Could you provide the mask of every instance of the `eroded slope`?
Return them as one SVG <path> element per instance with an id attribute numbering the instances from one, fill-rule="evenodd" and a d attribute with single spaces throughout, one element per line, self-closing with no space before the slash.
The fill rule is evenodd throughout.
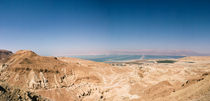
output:
<path id="1" fill-rule="evenodd" d="M 29 51 L 22 50 L 17 52 L 9 58 L 7 62 L 2 65 L 0 77 L 0 82 L 8 83 L 21 89 L 27 91 L 27 90 L 38 94 L 51 100 L 58 101 L 104 101 L 152 101 L 157 100 L 159 101 L 172 99 L 176 101 L 189 100 L 197 99 L 202 100 L 208 99 L 209 93 L 209 89 L 208 82 L 209 84 L 210 61 L 210 57 L 188 57 L 180 59 L 175 59 L 173 63 L 157 63 L 158 60 L 150 60 L 140 63 L 140 61 L 136 61 L 129 63 L 129 65 L 112 66 L 108 64 L 73 58 L 59 57 L 46 57 L 40 56 L 33 52 Z M 187 95 L 186 94 L 187 92 L 192 92 Z"/>

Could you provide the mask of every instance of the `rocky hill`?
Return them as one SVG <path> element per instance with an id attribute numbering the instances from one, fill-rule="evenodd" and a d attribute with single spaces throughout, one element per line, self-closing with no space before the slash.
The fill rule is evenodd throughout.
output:
<path id="1" fill-rule="evenodd" d="M 9 57 L 10 56 L 13 54 L 11 51 L 5 50 L 0 50 L 0 63 L 5 62 Z"/>
<path id="2" fill-rule="evenodd" d="M 129 65 L 124 65 L 114 66 L 104 63 L 85 60 L 75 58 L 59 57 L 48 57 L 40 56 L 33 52 L 28 50 L 21 50 L 10 56 L 6 62 L 0 66 L 0 84 L 10 84 L 6 86 L 19 88 L 22 92 L 26 92 L 21 95 L 27 94 L 26 95 L 30 92 L 37 96 L 41 95 L 39 99 L 46 98 L 53 101 L 156 101 L 190 101 L 195 100 L 204 101 L 208 101 L 210 93 L 210 82 L 209 78 L 210 68 L 210 57 L 188 57 L 180 59 L 175 59 L 173 63 L 166 63 L 148 62 L 151 61 L 160 61 L 158 60 L 136 61 L 128 63 L 123 63 Z M 1 94 L 5 93 L 5 86 L 0 86 Z M 17 93 L 11 93 L 14 95 L 18 95 Z M 17 92 L 12 90 L 11 92 Z"/>
<path id="3" fill-rule="evenodd" d="M 21 90 L 18 88 L 12 87 L 7 84 L 0 84 L 0 101 L 49 101 L 48 99 L 41 97 L 41 96 L 29 91 L 25 91 Z"/>

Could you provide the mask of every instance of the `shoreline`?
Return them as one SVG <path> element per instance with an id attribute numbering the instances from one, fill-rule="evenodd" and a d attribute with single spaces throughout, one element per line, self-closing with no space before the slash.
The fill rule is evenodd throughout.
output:
<path id="1" fill-rule="evenodd" d="M 151 61 L 164 60 L 172 60 L 181 59 L 179 58 L 159 58 L 155 59 L 135 59 L 129 60 L 115 61 L 104 61 L 104 63 L 120 63 L 133 62 L 142 62 Z M 182 58 L 183 58 L 183 57 L 182 56 Z"/>

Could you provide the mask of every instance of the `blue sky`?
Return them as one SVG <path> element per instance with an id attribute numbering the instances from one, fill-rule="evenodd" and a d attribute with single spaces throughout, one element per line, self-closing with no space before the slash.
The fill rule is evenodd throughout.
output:
<path id="1" fill-rule="evenodd" d="M 42 55 L 62 55 L 62 53 L 66 53 L 77 50 L 88 51 L 95 50 L 99 51 L 122 50 L 137 50 L 141 49 L 154 50 L 188 50 L 203 53 L 210 53 L 210 1 L 206 0 L 0 0 L 0 48 L 15 51 L 22 49 L 30 49 Z"/>

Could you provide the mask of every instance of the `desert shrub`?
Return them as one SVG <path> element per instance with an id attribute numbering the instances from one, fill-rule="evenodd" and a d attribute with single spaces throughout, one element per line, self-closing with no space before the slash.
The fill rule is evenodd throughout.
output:
<path id="1" fill-rule="evenodd" d="M 177 61 L 171 60 L 158 60 L 157 63 L 175 63 Z"/>
<path id="2" fill-rule="evenodd" d="M 56 72 L 57 74 L 60 73 L 58 70 Z"/>

